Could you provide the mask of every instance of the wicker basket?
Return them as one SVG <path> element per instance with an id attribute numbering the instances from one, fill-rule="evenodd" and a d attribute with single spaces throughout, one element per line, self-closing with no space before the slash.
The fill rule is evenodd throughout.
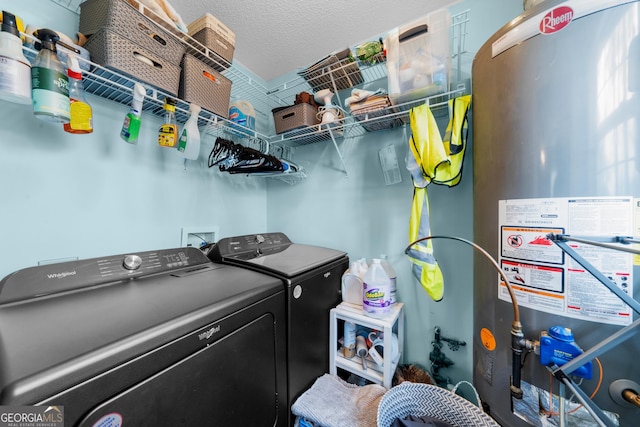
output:
<path id="1" fill-rule="evenodd" d="M 229 64 L 221 63 L 219 71 L 228 68 L 232 62 L 235 48 L 235 34 L 226 26 L 214 16 L 208 13 L 188 25 L 188 31 L 190 36 L 205 46 L 226 61 Z"/>
<path id="2" fill-rule="evenodd" d="M 140 12 L 125 0 L 87 0 L 80 5 L 81 9 L 79 27 L 79 31 L 87 36 L 95 34 L 105 27 L 113 32 L 174 65 L 179 65 L 185 50 L 184 46 L 177 37 L 165 30 Z"/>
<path id="3" fill-rule="evenodd" d="M 282 109 L 273 112 L 274 121 L 276 134 L 280 134 L 285 132 L 304 127 L 316 125 L 320 123 L 317 117 L 317 109 L 313 106 L 307 103 L 302 103 Z"/>
<path id="4" fill-rule="evenodd" d="M 165 60 L 141 48 L 127 39 L 107 29 L 103 28 L 88 39 L 84 47 L 90 52 L 93 62 L 143 81 L 172 95 L 176 96 L 178 92 L 180 79 L 180 67 L 169 63 Z"/>
<path id="5" fill-rule="evenodd" d="M 187 54 L 183 57 L 182 68 L 182 73 L 180 81 L 179 97 L 184 100 L 190 103 L 194 103 L 210 111 L 215 114 L 224 118 L 228 118 L 229 105 L 232 82 L 228 79 L 206 64 L 191 55 Z"/>

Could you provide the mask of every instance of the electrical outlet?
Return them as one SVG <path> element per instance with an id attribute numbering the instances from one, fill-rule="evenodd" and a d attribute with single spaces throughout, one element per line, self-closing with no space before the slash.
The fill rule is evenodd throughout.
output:
<path id="1" fill-rule="evenodd" d="M 207 243 L 214 243 L 219 233 L 219 227 L 215 226 L 204 226 L 200 227 L 183 227 L 181 233 L 181 247 L 185 247 L 190 246 L 198 248 Z"/>

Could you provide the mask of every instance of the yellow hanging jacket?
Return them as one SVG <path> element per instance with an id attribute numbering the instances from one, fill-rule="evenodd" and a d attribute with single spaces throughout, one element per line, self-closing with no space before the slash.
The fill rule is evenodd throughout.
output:
<path id="1" fill-rule="evenodd" d="M 443 141 L 433 114 L 426 103 L 410 110 L 410 123 L 412 134 L 409 143 L 412 154 L 409 158 L 409 167 L 414 185 L 414 191 L 409 230 L 409 241 L 413 242 L 431 235 L 429 219 L 429 206 L 426 186 L 431 183 L 453 186 L 460 182 L 468 130 L 467 115 L 471 99 L 469 94 L 449 101 L 448 105 L 450 118 Z M 413 264 L 413 273 L 430 297 L 436 301 L 441 301 L 444 293 L 444 282 L 442 273 L 434 256 L 431 240 L 425 240 L 411 246 L 408 255 Z"/>

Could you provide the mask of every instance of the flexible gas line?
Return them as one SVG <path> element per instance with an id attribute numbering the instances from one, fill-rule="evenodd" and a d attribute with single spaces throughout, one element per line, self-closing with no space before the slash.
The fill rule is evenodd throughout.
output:
<path id="1" fill-rule="evenodd" d="M 408 255 L 412 246 L 423 241 L 440 238 L 454 240 L 468 244 L 478 251 L 489 261 L 499 274 L 506 286 L 510 297 L 513 309 L 514 317 L 512 324 L 511 333 L 512 365 L 512 374 L 510 387 L 511 395 L 515 398 L 522 399 L 523 393 L 521 386 L 522 354 L 533 350 L 536 345 L 536 342 L 526 339 L 522 330 L 522 326 L 520 322 L 520 314 L 516 296 L 509 282 L 501 268 L 491 255 L 478 245 L 468 240 L 459 237 L 451 236 L 427 236 L 416 240 L 408 245 L 404 253 Z"/>
<path id="2" fill-rule="evenodd" d="M 434 236 L 429 236 L 418 239 L 408 245 L 404 252 L 407 256 L 412 246 L 423 241 L 434 239 L 447 239 L 459 241 L 468 244 L 480 252 L 493 266 L 497 270 L 506 286 L 510 296 L 514 313 L 514 323 L 520 324 L 520 317 L 519 308 L 515 294 L 510 284 L 501 268 L 491 255 L 478 245 L 466 239 L 454 236 L 443 236 L 438 235 Z"/>

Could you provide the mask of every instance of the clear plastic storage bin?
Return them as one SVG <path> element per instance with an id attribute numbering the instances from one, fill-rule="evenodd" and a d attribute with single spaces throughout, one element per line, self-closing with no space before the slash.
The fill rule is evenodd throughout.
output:
<path id="1" fill-rule="evenodd" d="M 384 39 L 387 56 L 388 91 L 390 100 L 393 105 L 400 105 L 448 91 L 450 67 L 450 58 L 449 33 L 451 17 L 447 10 L 442 9 L 434 12 L 419 20 L 393 30 Z"/>

